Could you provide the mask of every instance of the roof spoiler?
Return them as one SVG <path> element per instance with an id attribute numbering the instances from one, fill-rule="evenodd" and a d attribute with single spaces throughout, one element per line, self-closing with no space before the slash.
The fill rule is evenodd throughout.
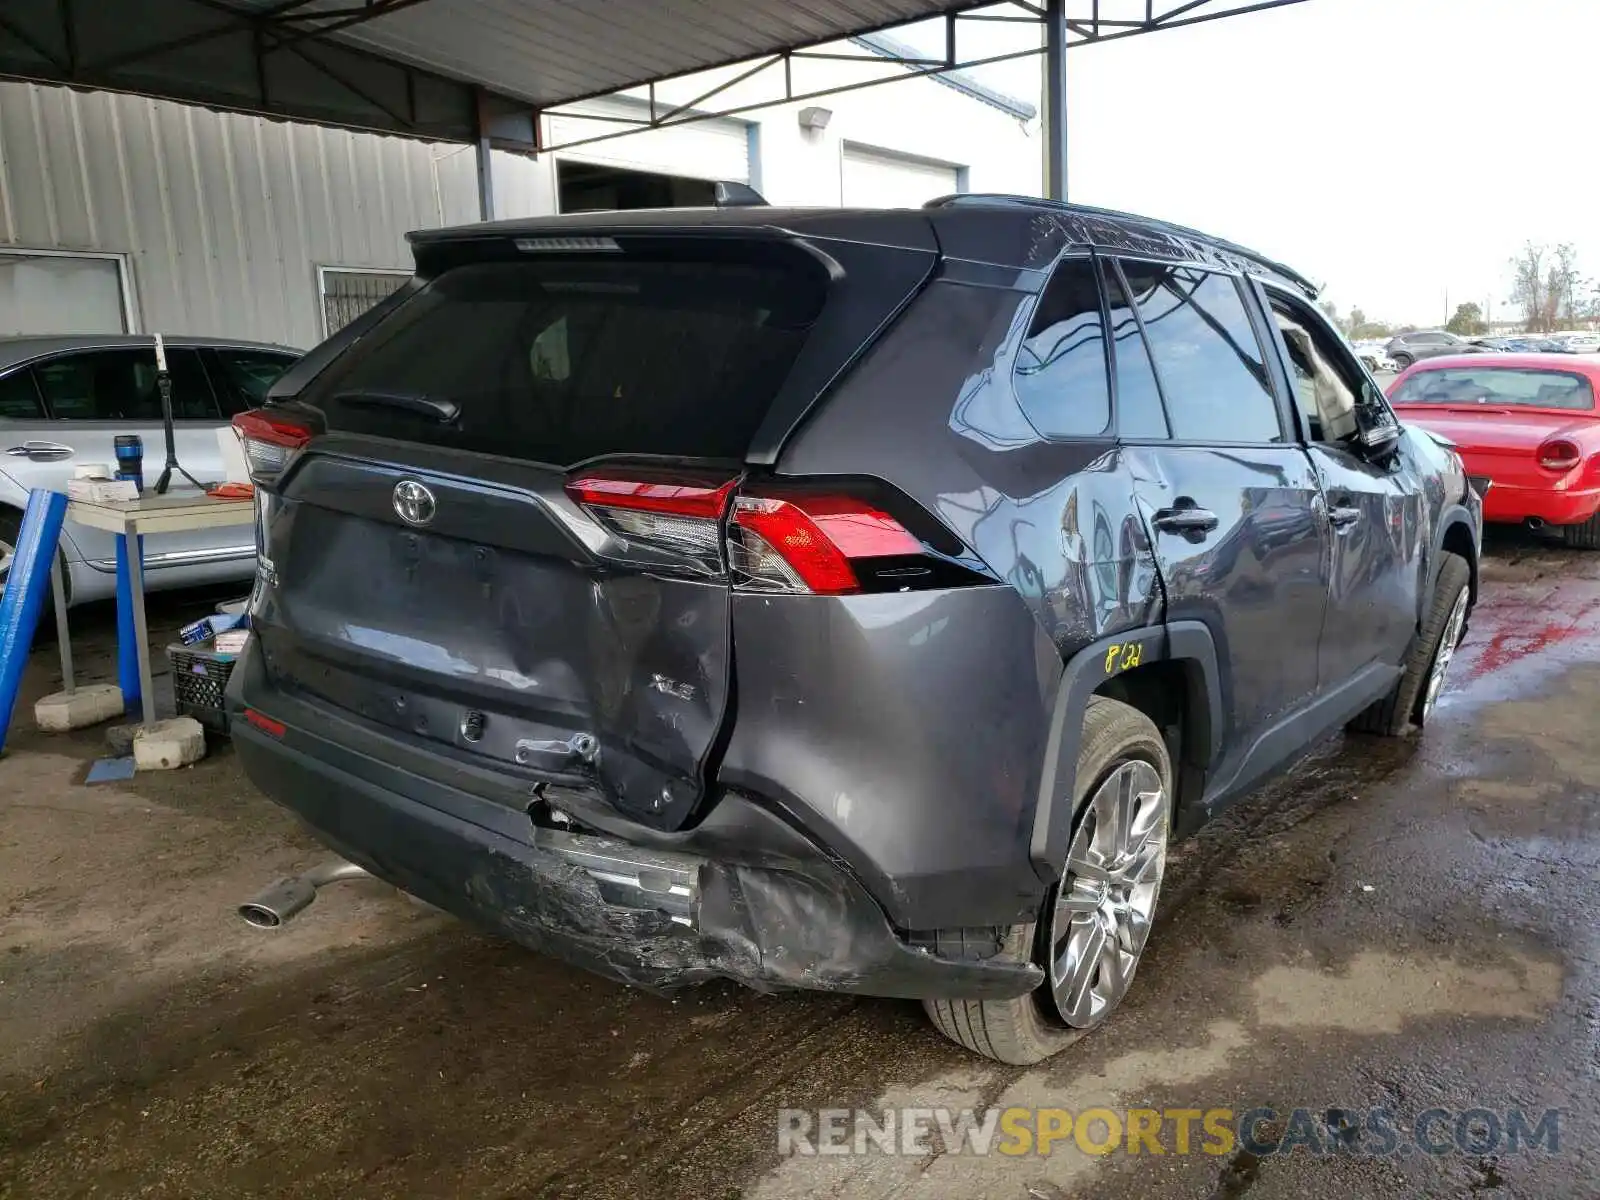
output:
<path id="1" fill-rule="evenodd" d="M 733 181 L 716 181 L 714 185 L 714 204 L 717 208 L 766 206 L 769 204 L 760 193 L 747 184 Z"/>

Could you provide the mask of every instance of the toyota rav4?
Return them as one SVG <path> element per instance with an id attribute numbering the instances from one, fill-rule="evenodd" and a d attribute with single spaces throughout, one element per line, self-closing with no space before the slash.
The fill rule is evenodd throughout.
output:
<path id="1" fill-rule="evenodd" d="M 977 1052 L 1018 1064 L 1047 1056 L 1104 1021 L 1128 990 L 1150 933 L 1169 843 L 1342 726 L 1395 737 L 1427 721 L 1477 594 L 1481 504 L 1449 445 L 1401 423 L 1298 275 L 1243 248 L 1158 221 L 1038 201 L 965 195 L 902 211 L 736 209 L 576 215 L 416 233 L 410 284 L 290 369 L 263 408 L 236 418 L 257 486 L 259 559 L 251 640 L 227 693 L 239 755 L 251 779 L 350 862 L 433 905 L 626 983 L 662 989 L 707 979 L 921 999 L 941 1031 Z"/>

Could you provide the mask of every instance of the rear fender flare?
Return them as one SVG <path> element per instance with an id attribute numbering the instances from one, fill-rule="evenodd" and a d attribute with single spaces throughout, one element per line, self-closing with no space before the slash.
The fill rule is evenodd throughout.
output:
<path id="1" fill-rule="evenodd" d="M 1076 653 L 1067 663 L 1056 690 L 1030 844 L 1030 857 L 1041 879 L 1050 884 L 1059 879 L 1071 839 L 1077 764 L 1085 709 L 1098 688 L 1125 669 L 1158 661 L 1179 661 L 1186 666 L 1191 737 L 1185 751 L 1185 765 L 1205 770 L 1214 765 L 1220 753 L 1224 720 L 1220 673 L 1214 639 L 1208 627 L 1199 621 L 1184 621 L 1130 630 L 1095 641 Z"/>

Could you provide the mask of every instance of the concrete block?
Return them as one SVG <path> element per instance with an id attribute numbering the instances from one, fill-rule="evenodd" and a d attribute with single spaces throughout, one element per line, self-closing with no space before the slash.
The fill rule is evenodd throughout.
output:
<path id="1" fill-rule="evenodd" d="M 141 727 L 137 721 L 130 723 L 121 723 L 108 726 L 105 731 L 106 744 L 114 757 L 131 756 L 133 739 Z"/>
<path id="2" fill-rule="evenodd" d="M 39 729 L 50 732 L 59 732 L 91 726 L 122 715 L 124 711 L 123 692 L 116 684 L 99 684 L 80 687 L 71 692 L 55 693 L 42 698 L 35 704 L 35 718 Z"/>
<path id="3" fill-rule="evenodd" d="M 179 717 L 145 725 L 134 735 L 133 752 L 138 771 L 173 769 L 196 762 L 205 757 L 206 747 L 204 728 L 190 717 Z"/>

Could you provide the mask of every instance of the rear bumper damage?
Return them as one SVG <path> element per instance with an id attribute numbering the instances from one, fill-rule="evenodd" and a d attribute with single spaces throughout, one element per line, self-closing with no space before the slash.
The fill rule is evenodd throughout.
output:
<path id="1" fill-rule="evenodd" d="M 294 811 L 335 853 L 417 898 L 536 950 L 628 984 L 661 991 L 723 977 L 763 990 L 796 988 L 910 998 L 1001 998 L 1026 994 L 1042 981 L 1037 966 L 997 958 L 969 961 L 942 958 L 903 941 L 865 890 L 819 850 L 812 858 L 752 851 L 749 860 L 635 845 L 624 838 L 538 827 L 520 813 L 521 837 L 462 817 L 482 801 L 291 724 L 281 740 L 239 719 L 246 702 L 237 685 L 229 690 L 236 747 L 249 778 L 276 802 Z M 274 713 L 270 690 L 250 705 L 282 719 L 297 705 L 286 697 Z M 259 671 L 242 665 L 234 676 L 264 688 Z"/>

